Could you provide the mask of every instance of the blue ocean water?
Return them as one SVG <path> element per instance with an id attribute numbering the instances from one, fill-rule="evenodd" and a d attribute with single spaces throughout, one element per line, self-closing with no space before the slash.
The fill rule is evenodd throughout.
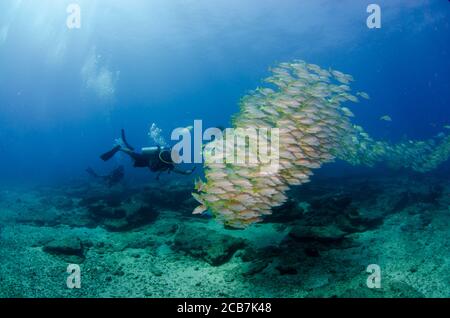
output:
<path id="1" fill-rule="evenodd" d="M 0 297 L 287 297 L 448 297 L 450 293 L 449 258 L 450 164 L 450 94 L 450 0 L 6 0 L 0 0 Z M 284 146 L 282 169 L 265 179 L 247 167 L 210 168 L 206 184 L 197 180 L 205 172 L 201 164 L 183 164 L 182 169 L 197 168 L 193 175 L 163 174 L 158 181 L 148 168 L 136 169 L 126 155 L 120 152 L 106 163 L 99 156 L 113 147 L 123 128 L 130 143 L 137 148 L 157 145 L 148 134 L 153 123 L 170 146 L 173 128 L 193 126 L 195 120 L 201 120 L 204 127 L 230 127 L 242 97 L 264 84 L 270 68 L 296 59 L 353 75 L 355 81 L 350 84 L 353 92 L 368 92 L 370 99 L 361 98 L 358 104 L 344 102 L 356 116 L 350 119 L 374 139 L 402 145 L 397 148 L 387 143 L 373 143 L 358 127 L 350 128 L 342 108 L 336 117 L 333 107 L 345 94 L 327 100 L 313 98 L 326 84 L 309 87 L 298 96 L 309 101 L 297 109 L 309 114 L 300 119 L 286 109 L 286 100 L 276 99 L 277 106 L 283 107 L 284 122 L 306 120 L 315 123 L 294 128 Z M 381 28 L 369 28 L 367 23 L 373 3 L 381 10 Z M 306 182 L 309 171 L 334 155 L 341 159 L 315 170 L 310 183 Z M 114 177 L 96 178 L 94 171 L 104 176 L 121 164 L 125 169 L 123 181 L 120 171 Z M 264 108 L 267 123 L 274 123 L 273 109 Z M 369 164 L 376 161 L 375 167 L 352 166 L 348 162 Z M 304 64 L 298 63 L 289 66 L 305 73 Z M 324 122 L 346 129 L 326 129 Z M 335 133 L 330 143 L 323 133 Z M 317 118 L 313 112 L 325 105 Z M 344 78 L 333 73 L 334 81 Z M 433 140 L 423 144 L 416 140 Z"/>
<path id="2" fill-rule="evenodd" d="M 138 146 L 152 145 L 147 133 L 151 123 L 156 123 L 163 131 L 163 136 L 169 141 L 172 128 L 192 125 L 195 119 L 202 119 L 205 126 L 229 126 L 231 116 L 239 111 L 238 100 L 249 91 L 261 85 L 261 80 L 269 74 L 268 68 L 281 62 L 299 59 L 352 74 L 356 80 L 351 87 L 370 93 L 371 99 L 353 107 L 356 122 L 362 126 L 375 138 L 396 141 L 407 139 L 426 139 L 446 130 L 443 126 L 450 124 L 450 90 L 449 27 L 450 3 L 442 0 L 378 0 L 382 13 L 382 28 L 368 29 L 366 7 L 374 1 L 252 0 L 239 1 L 231 0 L 146 1 L 96 0 L 63 1 L 4 0 L 0 4 L 0 179 L 3 184 L 39 183 L 66 180 L 83 176 L 86 167 L 91 166 L 100 171 L 109 171 L 118 161 L 105 164 L 98 159 L 99 154 L 111 147 L 121 128 L 125 128 L 131 142 Z M 77 3 L 81 10 L 81 29 L 69 29 L 66 24 L 68 16 L 66 9 L 70 3 Z M 129 175 L 146 180 L 152 178 L 150 172 L 134 171 L 123 157 Z M 332 173 L 341 163 L 327 165 L 323 173 Z M 393 122 L 380 121 L 380 116 L 389 115 Z"/>

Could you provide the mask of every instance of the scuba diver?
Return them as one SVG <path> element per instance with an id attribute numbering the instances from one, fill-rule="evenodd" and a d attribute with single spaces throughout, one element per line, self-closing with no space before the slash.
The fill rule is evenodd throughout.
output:
<path id="1" fill-rule="evenodd" d="M 86 169 L 86 171 L 91 177 L 95 179 L 100 180 L 105 183 L 110 187 L 121 182 L 123 179 L 125 175 L 125 170 L 123 166 L 119 166 L 108 174 L 103 176 L 98 174 L 90 167 Z"/>
<path id="2" fill-rule="evenodd" d="M 119 166 L 113 170 L 107 175 L 100 175 L 95 172 L 92 168 L 88 167 L 86 171 L 91 177 L 97 180 L 99 180 L 105 183 L 110 187 L 119 183 L 124 179 L 124 168 L 123 166 Z"/>
<path id="3" fill-rule="evenodd" d="M 176 168 L 171 155 L 171 148 L 158 146 L 152 147 L 142 148 L 141 153 L 136 152 L 134 148 L 127 141 L 123 128 L 121 131 L 121 139 L 117 145 L 114 148 L 100 156 L 103 161 L 109 161 L 116 153 L 120 151 L 127 154 L 134 161 L 133 166 L 140 168 L 148 168 L 153 172 L 158 172 L 156 179 L 159 179 L 161 173 L 166 171 L 169 173 L 172 171 L 179 174 L 185 175 L 189 175 L 194 172 L 195 168 L 185 171 Z"/>

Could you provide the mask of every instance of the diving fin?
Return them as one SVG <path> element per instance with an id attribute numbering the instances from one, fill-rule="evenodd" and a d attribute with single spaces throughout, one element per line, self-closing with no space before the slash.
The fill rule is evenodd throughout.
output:
<path id="1" fill-rule="evenodd" d="M 132 151 L 134 151 L 134 147 L 133 147 L 127 142 L 124 129 L 122 129 L 121 132 L 121 137 L 122 141 L 126 147 Z"/>
<path id="2" fill-rule="evenodd" d="M 88 167 L 86 170 L 86 171 L 91 177 L 95 178 L 99 178 L 99 176 L 92 168 Z"/>
<path id="3" fill-rule="evenodd" d="M 111 159 L 121 148 L 120 144 L 114 147 L 114 148 L 107 152 L 101 155 L 100 157 L 103 161 L 107 161 Z"/>

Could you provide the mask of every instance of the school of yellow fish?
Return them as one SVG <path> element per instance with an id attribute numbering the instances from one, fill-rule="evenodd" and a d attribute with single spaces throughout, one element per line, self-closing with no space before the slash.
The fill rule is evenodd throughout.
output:
<path id="1" fill-rule="evenodd" d="M 264 216 L 272 214 L 272 208 L 284 204 L 287 199 L 287 192 L 291 186 L 304 184 L 309 181 L 313 170 L 337 158 L 356 164 L 373 165 L 378 162 L 385 162 L 394 167 L 407 167 L 422 172 L 432 169 L 450 157 L 450 136 L 442 136 L 440 140 L 434 139 L 427 141 L 409 141 L 394 145 L 387 142 L 373 140 L 362 128 L 351 123 L 352 111 L 341 104 L 349 102 L 357 103 L 359 98 L 370 99 L 366 92 L 352 93 L 349 85 L 353 80 L 352 76 L 332 69 L 326 70 L 316 65 L 298 61 L 283 63 L 272 69 L 272 75 L 265 80 L 271 87 L 259 88 L 251 92 L 241 100 L 241 111 L 233 118 L 233 127 L 237 128 L 222 138 L 218 138 L 206 145 L 204 153 L 206 182 L 197 181 L 193 195 L 201 205 L 194 210 L 194 214 L 201 214 L 208 210 L 219 220 L 229 227 L 244 228 L 251 224 L 262 221 Z M 268 154 L 278 150 L 278 162 L 275 168 L 268 163 L 251 160 L 257 158 L 261 150 L 253 149 L 255 145 L 267 144 Z M 232 151 L 247 150 L 247 155 L 244 162 L 228 161 L 220 160 L 222 153 Z M 255 129 L 261 132 L 272 128 L 279 128 L 278 136 L 268 133 L 247 137 L 246 130 Z M 227 139 L 243 138 L 247 141 L 239 144 L 228 143 Z"/>

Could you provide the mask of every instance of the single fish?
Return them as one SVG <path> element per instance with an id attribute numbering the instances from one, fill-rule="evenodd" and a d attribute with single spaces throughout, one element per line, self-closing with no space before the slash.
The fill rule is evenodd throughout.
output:
<path id="1" fill-rule="evenodd" d="M 201 192 L 205 189 L 205 185 L 203 181 L 199 179 L 195 181 L 195 190 L 199 191 L 197 192 Z"/>
<path id="2" fill-rule="evenodd" d="M 389 115 L 385 115 L 381 117 L 380 116 L 380 120 L 391 122 L 392 120 L 392 119 Z"/>
<path id="3" fill-rule="evenodd" d="M 199 214 L 203 214 L 207 209 L 207 207 L 203 205 L 201 205 L 194 209 L 193 214 L 195 215 Z"/>
<path id="4" fill-rule="evenodd" d="M 358 92 L 357 95 L 363 98 L 368 100 L 369 98 L 370 100 L 370 97 L 367 93 L 363 92 Z"/>

